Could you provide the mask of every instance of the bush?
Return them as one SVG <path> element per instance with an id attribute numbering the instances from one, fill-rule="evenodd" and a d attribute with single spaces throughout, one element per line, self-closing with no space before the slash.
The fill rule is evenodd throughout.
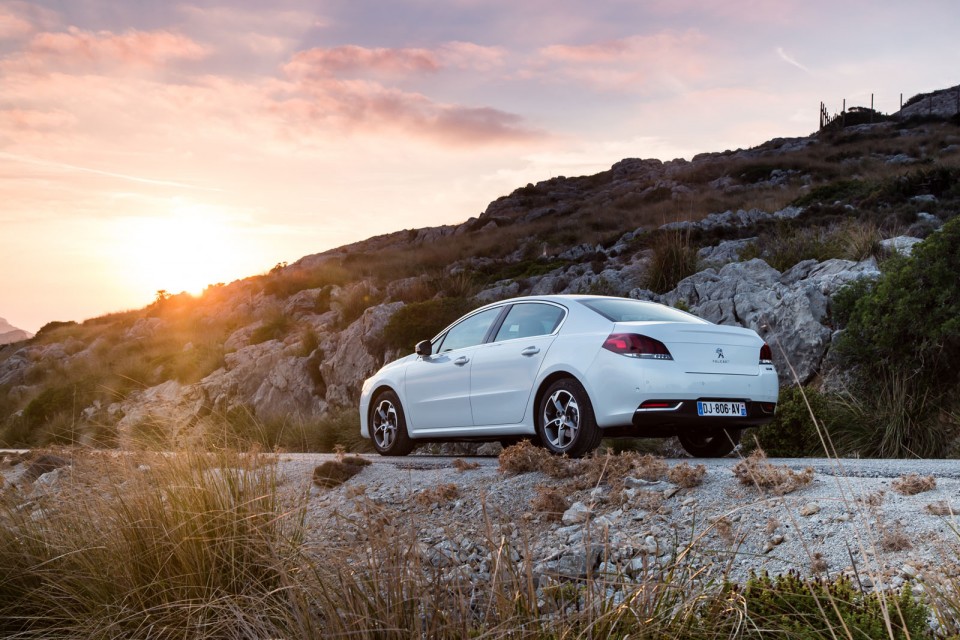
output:
<path id="1" fill-rule="evenodd" d="M 753 430 L 748 437 L 744 439 L 744 449 L 751 450 L 758 447 L 773 457 L 802 457 L 812 455 L 824 455 L 823 447 L 811 415 L 811 410 L 822 425 L 843 422 L 834 419 L 838 411 L 837 404 L 825 396 L 812 389 L 803 389 L 797 386 L 781 387 L 779 399 L 774 420 L 767 424 Z"/>
<path id="2" fill-rule="evenodd" d="M 914 596 L 908 583 L 899 594 L 864 593 L 855 589 L 849 578 L 842 575 L 831 580 L 802 578 L 795 572 L 771 578 L 766 574 L 750 577 L 742 594 L 750 617 L 759 629 L 764 629 L 763 636 L 809 639 L 834 637 L 842 628 L 844 637 L 905 639 L 928 637 L 928 608 Z M 892 631 L 891 636 L 886 625 L 887 611 Z"/>
<path id="3" fill-rule="evenodd" d="M 281 312 L 277 312 L 262 320 L 264 321 L 250 334 L 250 344 L 254 345 L 277 339 L 281 339 L 290 331 L 291 325 L 290 318 Z"/>
<path id="4" fill-rule="evenodd" d="M 432 338 L 449 324 L 472 309 L 476 304 L 467 299 L 454 297 L 435 299 L 407 304 L 396 312 L 390 319 L 384 329 L 383 338 L 388 348 L 411 352 L 416 343 L 422 340 Z"/>
<path id="5" fill-rule="evenodd" d="M 697 248 L 691 244 L 689 233 L 679 230 L 665 232 L 658 237 L 653 248 L 653 255 L 647 275 L 646 287 L 657 293 L 665 293 L 675 288 L 680 281 L 697 272 Z"/>
<path id="6" fill-rule="evenodd" d="M 960 353 L 960 245 L 960 219 L 953 219 L 915 248 L 911 257 L 892 258 L 884 263 L 882 277 L 874 283 L 858 282 L 842 290 L 835 299 L 835 320 L 845 327 L 836 347 L 845 362 L 859 369 L 857 401 L 867 408 L 886 398 L 885 406 L 893 410 L 893 419 L 882 425 L 877 437 L 888 441 L 879 450 L 924 456 L 937 454 L 945 438 L 942 423 L 937 417 L 941 410 L 947 408 L 960 380 L 960 370 L 956 366 Z M 890 438 L 891 427 L 899 431 Z"/>
<path id="7" fill-rule="evenodd" d="M 941 230 L 914 247 L 912 256 L 905 258 L 893 258 L 885 262 L 882 276 L 874 283 L 856 283 L 838 294 L 836 320 L 846 325 L 838 346 L 842 355 L 871 374 L 892 370 L 914 372 L 925 385 L 941 389 L 955 386 L 960 378 L 960 370 L 955 366 L 960 354 L 960 257 L 960 219 L 954 219 L 944 225 Z"/>

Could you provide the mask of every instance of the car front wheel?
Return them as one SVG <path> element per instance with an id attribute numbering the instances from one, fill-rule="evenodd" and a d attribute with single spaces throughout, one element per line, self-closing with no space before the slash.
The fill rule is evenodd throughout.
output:
<path id="1" fill-rule="evenodd" d="M 735 449 L 741 438 L 742 429 L 723 429 L 715 432 L 700 434 L 683 434 L 678 436 L 678 440 L 685 451 L 694 457 L 715 458 L 726 456 Z"/>
<path id="2" fill-rule="evenodd" d="M 583 456 L 599 446 L 601 433 L 596 422 L 591 402 L 583 386 L 575 379 L 567 378 L 554 382 L 543 395 L 538 407 L 537 431 L 542 444 L 553 453 L 564 454 L 574 458 Z"/>
<path id="3" fill-rule="evenodd" d="M 371 406 L 369 422 L 372 441 L 375 448 L 382 456 L 404 456 L 410 453 L 414 447 L 413 441 L 409 438 L 406 427 L 404 413 L 398 397 L 393 391 L 385 391 L 377 395 Z"/>

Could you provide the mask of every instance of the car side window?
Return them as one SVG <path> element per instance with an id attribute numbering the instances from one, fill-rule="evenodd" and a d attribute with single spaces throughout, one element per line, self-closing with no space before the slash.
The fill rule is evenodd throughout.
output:
<path id="1" fill-rule="evenodd" d="M 551 334 L 559 325 L 564 316 L 564 312 L 561 308 L 551 305 L 535 303 L 514 304 L 509 312 L 495 337 L 495 341 L 500 341 Z"/>
<path id="2" fill-rule="evenodd" d="M 476 314 L 467 318 L 451 328 L 441 342 L 437 352 L 440 353 L 481 344 L 489 329 L 502 310 L 502 307 L 497 307 Z"/>

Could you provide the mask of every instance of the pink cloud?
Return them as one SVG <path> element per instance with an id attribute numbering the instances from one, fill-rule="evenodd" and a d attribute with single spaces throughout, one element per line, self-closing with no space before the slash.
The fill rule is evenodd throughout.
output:
<path id="1" fill-rule="evenodd" d="M 441 45 L 437 50 L 437 54 L 444 67 L 482 71 L 489 71 L 503 65 L 507 54 L 505 50 L 499 47 L 490 47 L 462 41 L 453 41 Z"/>
<path id="2" fill-rule="evenodd" d="M 341 80 L 333 78 L 298 79 L 295 95 L 277 99 L 268 109 L 302 134 L 313 131 L 334 129 L 355 134 L 374 132 L 393 131 L 428 139 L 446 146 L 525 142 L 545 137 L 544 133 L 527 125 L 522 117 L 489 107 L 474 107 L 436 102 L 422 94 L 386 87 L 376 82 L 361 80 Z"/>
<path id="3" fill-rule="evenodd" d="M 34 31 L 33 25 L 29 21 L 0 7 L 0 40 L 9 39 L 18 39 L 26 37 Z"/>
<path id="4" fill-rule="evenodd" d="M 618 60 L 631 52 L 632 46 L 625 40 L 617 40 L 578 46 L 560 45 L 553 45 L 542 49 L 540 53 L 545 58 L 556 61 L 579 62 L 606 62 Z"/>
<path id="5" fill-rule="evenodd" d="M 598 89 L 615 91 L 647 89 L 655 85 L 679 87 L 690 81 L 695 81 L 704 77 L 710 65 L 712 43 L 697 30 L 689 30 L 681 33 L 669 31 L 654 34 L 580 45 L 554 45 L 541 49 L 531 66 L 520 73 L 523 78 L 539 78 L 547 82 L 572 80 Z"/>
<path id="6" fill-rule="evenodd" d="M 333 75 L 341 76 L 355 74 L 374 73 L 396 75 L 432 74 L 448 68 L 488 71 L 503 64 L 505 52 L 498 47 L 488 47 L 467 42 L 453 41 L 432 49 L 416 48 L 369 48 L 353 45 L 348 45 L 332 48 L 316 48 L 296 53 L 284 67 L 284 71 L 291 76 L 314 77 Z"/>
<path id="7" fill-rule="evenodd" d="M 91 32 L 70 26 L 66 32 L 46 32 L 35 35 L 30 41 L 26 49 L 29 62 L 54 65 L 59 68 L 70 67 L 87 67 L 91 65 L 127 65 L 141 67 L 158 67 L 175 60 L 198 60 L 208 55 L 208 48 L 187 37 L 166 31 L 156 31 L 148 32 L 131 30 L 118 35 L 108 31 Z"/>
<path id="8" fill-rule="evenodd" d="M 426 49 L 408 49 L 368 48 L 352 45 L 346 45 L 329 49 L 315 48 L 295 54 L 289 63 L 284 66 L 284 71 L 293 76 L 308 76 L 337 75 L 342 73 L 370 71 L 406 74 L 438 71 L 442 66 L 434 52 Z"/>
<path id="9" fill-rule="evenodd" d="M 41 110 L 14 108 L 0 110 L 0 130 L 29 131 L 53 131 L 67 128 L 77 123 L 76 117 L 69 113 L 61 110 Z"/>
<path id="10" fill-rule="evenodd" d="M 524 142 L 543 137 L 544 133 L 528 126 L 520 116 L 486 106 L 470 106 L 437 102 L 423 94 L 388 86 L 387 77 L 434 74 L 447 69 L 491 70 L 503 64 L 505 53 L 502 49 L 465 42 L 449 42 L 432 49 L 373 49 L 356 46 L 345 46 L 328 49 L 317 48 L 297 53 L 281 68 L 291 81 L 271 109 L 304 130 L 318 127 L 342 129 L 354 132 L 391 130 L 429 139 L 447 146 L 471 144 Z"/>

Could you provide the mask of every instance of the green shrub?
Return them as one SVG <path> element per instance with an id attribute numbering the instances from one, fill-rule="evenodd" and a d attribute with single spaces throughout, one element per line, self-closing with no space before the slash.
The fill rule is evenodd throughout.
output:
<path id="1" fill-rule="evenodd" d="M 751 576 L 743 591 L 746 613 L 755 629 L 764 631 L 757 637 L 786 637 L 809 640 L 834 637 L 907 639 L 930 637 L 927 622 L 929 608 L 914 595 L 908 583 L 899 594 L 864 593 L 854 588 L 849 578 L 841 575 L 833 579 L 800 578 L 798 574 L 792 572 L 772 579 L 766 574 Z M 889 633 L 886 621 L 888 617 L 893 635 Z"/>
<path id="2" fill-rule="evenodd" d="M 960 379 L 960 370 L 956 366 L 960 353 L 960 241 L 960 219 L 954 219 L 914 248 L 912 256 L 893 258 L 883 263 L 883 275 L 875 283 L 857 282 L 843 289 L 834 299 L 834 319 L 845 328 L 836 347 L 847 365 L 856 369 L 858 384 L 854 391 L 852 407 L 864 407 L 859 413 L 868 423 L 863 425 L 866 441 L 860 445 L 877 455 L 939 455 L 955 420 L 941 420 L 942 410 L 950 406 Z"/>
<path id="3" fill-rule="evenodd" d="M 847 180 L 835 180 L 812 189 L 806 194 L 794 200 L 791 204 L 795 206 L 806 206 L 818 203 L 829 204 L 838 201 L 857 201 L 868 196 L 875 188 L 874 183 L 858 179 L 851 179 Z"/>
<path id="4" fill-rule="evenodd" d="M 747 432 L 744 442 L 744 448 L 749 451 L 758 447 L 772 457 L 802 457 L 812 455 L 824 455 L 823 447 L 811 414 L 811 410 L 821 425 L 830 425 L 835 422 L 832 418 L 837 412 L 828 398 L 812 389 L 803 389 L 797 386 L 790 386 L 781 388 L 774 421 Z"/>
<path id="5" fill-rule="evenodd" d="M 411 352 L 416 343 L 425 339 L 431 339 L 449 324 L 476 306 L 473 302 L 463 297 L 433 299 L 421 302 L 407 304 L 396 312 L 389 320 L 384 330 L 383 338 L 388 348 Z"/>
<path id="6" fill-rule="evenodd" d="M 945 223 L 941 230 L 914 247 L 912 256 L 908 258 L 893 258 L 884 263 L 882 277 L 873 284 L 856 283 L 839 294 L 836 304 L 836 319 L 846 325 L 838 347 L 847 360 L 872 372 L 896 369 L 917 373 L 922 380 L 936 386 L 953 386 L 960 378 L 956 363 L 960 357 L 960 229 L 960 218 Z"/>

